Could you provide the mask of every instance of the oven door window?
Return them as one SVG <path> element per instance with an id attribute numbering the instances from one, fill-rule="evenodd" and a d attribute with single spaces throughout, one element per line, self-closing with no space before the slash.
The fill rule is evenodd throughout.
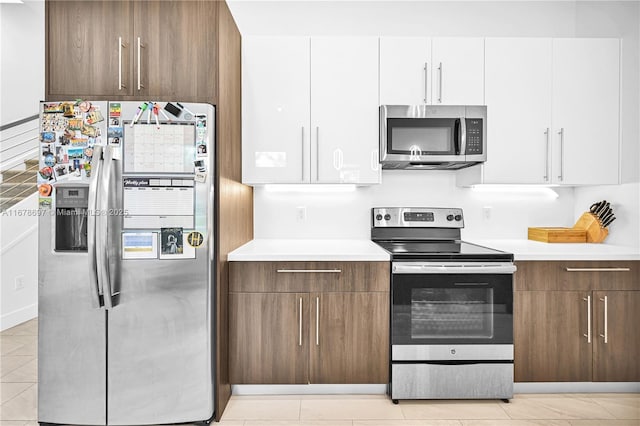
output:
<path id="1" fill-rule="evenodd" d="M 388 118 L 387 123 L 387 129 L 388 153 L 415 156 L 425 155 L 458 155 L 460 151 L 459 143 L 460 119 L 422 118 Z"/>
<path id="2" fill-rule="evenodd" d="M 398 274 L 393 276 L 392 344 L 472 343 L 512 343 L 513 339 L 513 308 L 512 275 L 430 274 Z"/>

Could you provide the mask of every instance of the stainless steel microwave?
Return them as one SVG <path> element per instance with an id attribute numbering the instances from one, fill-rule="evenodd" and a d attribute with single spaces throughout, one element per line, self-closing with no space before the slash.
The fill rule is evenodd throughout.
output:
<path id="1" fill-rule="evenodd" d="M 382 105 L 380 109 L 380 159 L 383 169 L 458 169 L 471 166 L 486 161 L 487 155 L 486 140 L 487 106 L 442 106 L 420 105 Z"/>

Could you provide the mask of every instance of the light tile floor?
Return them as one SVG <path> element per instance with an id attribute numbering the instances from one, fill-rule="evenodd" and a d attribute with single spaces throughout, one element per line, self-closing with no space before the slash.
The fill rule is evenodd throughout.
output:
<path id="1" fill-rule="evenodd" d="M 226 426 L 640 426 L 640 394 L 518 394 L 508 403 L 496 401 L 402 401 L 396 406 L 386 397 L 380 395 L 256 396 L 232 396 L 220 424 Z M 0 333 L 0 426 L 37 426 L 37 320 L 32 320 Z"/>

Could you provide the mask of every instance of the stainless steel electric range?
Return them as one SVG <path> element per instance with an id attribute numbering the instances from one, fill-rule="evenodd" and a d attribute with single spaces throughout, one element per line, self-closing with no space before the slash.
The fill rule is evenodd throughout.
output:
<path id="1" fill-rule="evenodd" d="M 390 395 L 395 404 L 401 399 L 450 399 L 491 398 L 507 400 L 513 396 L 513 274 L 516 270 L 512 254 L 461 241 L 460 236 L 464 224 L 463 211 L 458 208 L 372 208 L 371 240 L 391 253 L 391 374 Z"/>

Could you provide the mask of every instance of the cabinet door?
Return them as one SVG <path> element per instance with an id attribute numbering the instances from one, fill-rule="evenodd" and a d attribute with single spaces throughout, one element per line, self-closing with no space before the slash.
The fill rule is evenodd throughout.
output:
<path id="1" fill-rule="evenodd" d="M 234 384 L 308 384 L 308 326 L 304 326 L 308 321 L 308 293 L 229 293 L 229 360 L 230 382 Z"/>
<path id="2" fill-rule="evenodd" d="M 310 383 L 350 383 L 354 384 L 371 383 L 388 383 L 389 355 L 389 294 L 385 292 L 353 292 L 351 293 L 312 293 L 311 296 Z"/>
<path id="3" fill-rule="evenodd" d="M 213 101 L 215 96 L 216 68 L 217 59 L 215 53 L 216 35 L 213 26 L 216 21 L 217 6 L 215 2 L 204 1 L 151 0 L 149 1 L 134 1 L 134 12 L 135 20 L 132 47 L 134 51 L 134 68 L 133 94 L 155 100 L 194 102 Z"/>
<path id="4" fill-rule="evenodd" d="M 485 42 L 485 96 L 489 119 L 487 133 L 489 144 L 487 161 L 484 165 L 484 183 L 517 183 L 521 184 L 538 183 L 550 183 L 551 173 L 550 167 L 551 107 L 551 70 L 552 44 L 551 39 L 539 38 L 487 38 Z"/>
<path id="5" fill-rule="evenodd" d="M 592 343 L 587 342 L 588 326 L 588 298 L 591 292 L 561 291 L 515 291 L 514 296 L 514 366 L 516 382 L 577 382 L 592 381 Z M 592 342 L 595 337 L 592 329 Z"/>
<path id="6" fill-rule="evenodd" d="M 308 183 L 310 174 L 309 154 L 310 116 L 310 42 L 309 37 L 243 37 L 242 55 L 243 161 L 243 183 L 248 184 L 273 183 Z"/>
<path id="7" fill-rule="evenodd" d="M 619 158 L 619 39 L 553 39 L 553 125 L 554 129 L 553 170 L 553 182 L 561 184 L 618 184 Z"/>
<path id="8" fill-rule="evenodd" d="M 594 337 L 595 341 L 594 350 L 593 381 L 616 382 L 635 382 L 640 381 L 640 340 L 638 336 L 637 326 L 640 322 L 640 291 L 595 291 L 594 296 Z"/>
<path id="9" fill-rule="evenodd" d="M 380 105 L 415 105 L 431 103 L 432 84 L 431 59 L 431 39 L 422 37 L 383 37 L 379 39 L 380 47 L 380 56 L 379 60 L 380 80 Z"/>
<path id="10" fill-rule="evenodd" d="M 464 105 L 484 105 L 484 38 L 433 38 L 432 43 L 432 79 L 434 87 L 432 96 L 433 104 Z"/>
<path id="11" fill-rule="evenodd" d="M 311 181 L 319 183 L 379 183 L 380 178 L 378 144 L 378 39 L 371 37 L 350 37 L 346 38 L 311 38 L 311 116 L 312 144 Z"/>
<path id="12" fill-rule="evenodd" d="M 46 1 L 47 23 L 47 94 L 48 98 L 73 97 L 124 96 L 131 94 L 131 82 L 132 74 L 130 66 L 132 57 L 131 34 L 133 26 L 132 3 L 127 1 Z"/>

